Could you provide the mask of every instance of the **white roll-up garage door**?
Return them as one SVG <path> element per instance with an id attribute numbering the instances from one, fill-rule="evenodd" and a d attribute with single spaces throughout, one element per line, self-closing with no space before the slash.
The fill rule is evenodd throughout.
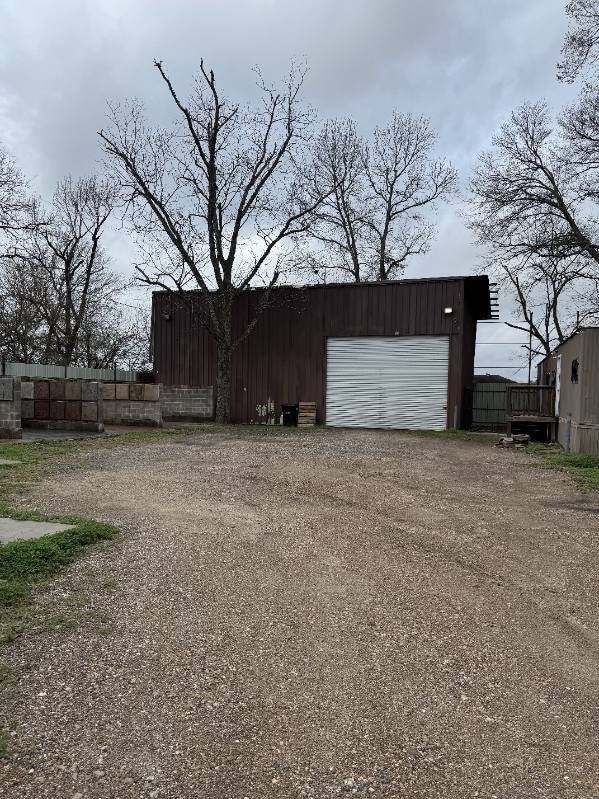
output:
<path id="1" fill-rule="evenodd" d="M 373 337 L 329 338 L 327 342 L 327 369 L 326 420 L 328 425 L 343 427 L 418 429 L 445 429 L 447 425 L 447 399 L 449 343 L 447 337 L 418 336 L 414 337 Z"/>

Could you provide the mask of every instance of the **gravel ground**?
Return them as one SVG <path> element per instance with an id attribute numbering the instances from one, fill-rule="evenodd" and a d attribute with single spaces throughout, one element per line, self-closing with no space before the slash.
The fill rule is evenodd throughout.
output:
<path id="1" fill-rule="evenodd" d="M 11 730 L 12 757 L 0 763 L 0 796 L 18 799 L 224 799 L 364 797 L 430 797 L 436 799 L 566 799 L 599 796 L 598 497 L 580 494 L 563 474 L 535 469 L 527 456 L 490 447 L 371 431 L 311 431 L 268 436 L 235 432 L 190 435 L 160 443 L 81 454 L 66 473 L 39 486 L 31 502 L 41 510 L 86 515 L 118 524 L 125 533 L 116 544 L 97 550 L 66 571 L 35 599 L 48 623 L 23 637 L 5 651 L 14 678 L 0 682 L 0 724 Z"/>

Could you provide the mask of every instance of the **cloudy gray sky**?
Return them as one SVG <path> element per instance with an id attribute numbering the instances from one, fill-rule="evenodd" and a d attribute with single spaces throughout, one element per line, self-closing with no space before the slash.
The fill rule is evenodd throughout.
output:
<path id="1" fill-rule="evenodd" d="M 366 135 L 375 124 L 387 122 L 393 109 L 428 115 L 439 135 L 439 153 L 451 158 L 465 187 L 474 159 L 512 109 L 527 99 L 547 98 L 557 109 L 572 98 L 575 89 L 556 83 L 555 66 L 566 25 L 563 0 L 283 0 L 29 0 L 0 0 L 0 137 L 42 196 L 51 194 L 54 183 L 65 173 L 84 174 L 98 169 L 99 153 L 96 131 L 103 125 L 106 101 L 135 96 L 144 101 L 153 120 L 167 123 L 173 112 L 152 66 L 153 58 L 162 59 L 179 87 L 188 88 L 201 56 L 214 69 L 223 91 L 239 100 L 250 97 L 254 89 L 253 65 L 260 64 L 266 76 L 275 80 L 285 75 L 291 58 L 307 59 L 310 71 L 305 86 L 305 98 L 323 117 L 352 116 Z M 411 262 L 406 277 L 471 273 L 476 267 L 479 256 L 453 205 L 440 212 L 438 236 L 429 254 Z M 518 348 L 480 345 L 477 356 L 479 368 L 513 361 Z M 484 325 L 479 331 L 479 341 L 523 339 L 501 326 Z M 131 255 L 121 235 L 111 242 L 115 262 L 126 272 Z"/>

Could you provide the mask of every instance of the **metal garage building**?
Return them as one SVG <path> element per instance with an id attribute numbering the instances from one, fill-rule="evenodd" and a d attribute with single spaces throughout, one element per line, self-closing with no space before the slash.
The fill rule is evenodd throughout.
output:
<path id="1" fill-rule="evenodd" d="M 283 404 L 315 401 L 318 421 L 335 426 L 422 429 L 468 426 L 469 420 L 469 393 L 472 382 L 477 320 L 492 318 L 488 277 L 484 276 L 395 281 L 383 283 L 322 285 L 305 287 L 281 287 L 271 291 L 271 302 L 248 337 L 236 349 L 233 362 L 231 418 L 239 423 L 257 421 L 256 407 L 271 402 L 277 419 Z M 166 384 L 215 385 L 215 343 L 201 323 L 202 294 L 187 292 L 183 297 L 157 291 L 153 296 L 152 323 L 155 380 Z M 234 311 L 234 327 L 239 335 L 260 305 L 262 290 L 250 290 L 238 295 Z"/>

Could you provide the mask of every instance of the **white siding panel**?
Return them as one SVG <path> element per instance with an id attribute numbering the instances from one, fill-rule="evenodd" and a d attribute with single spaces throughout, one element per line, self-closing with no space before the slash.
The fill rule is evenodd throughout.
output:
<path id="1" fill-rule="evenodd" d="M 414 337 L 375 337 L 329 338 L 327 342 L 327 380 L 326 411 L 327 425 L 343 427 L 351 427 L 443 430 L 447 425 L 447 401 L 449 342 L 447 337 L 418 336 Z"/>

